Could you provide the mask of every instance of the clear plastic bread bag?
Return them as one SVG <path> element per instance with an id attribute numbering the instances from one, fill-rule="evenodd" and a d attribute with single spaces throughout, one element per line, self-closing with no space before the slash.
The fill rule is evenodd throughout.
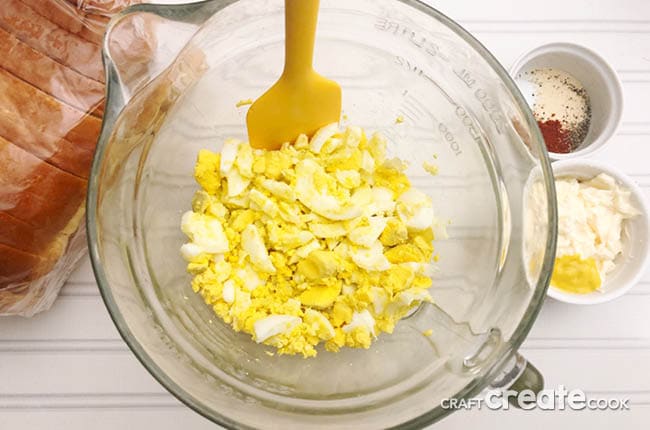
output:
<path id="1" fill-rule="evenodd" d="M 111 16 L 137 0 L 3 0 L 0 9 L 0 315 L 16 315 L 29 316 L 48 309 L 53 303 L 65 281 L 86 251 L 84 215 L 87 180 L 102 121 L 105 88 L 101 49 L 104 29 Z M 137 74 L 146 70 L 151 41 L 142 35 L 148 32 L 145 22 L 136 20 L 121 26 L 112 55 L 122 56 L 122 64 L 131 64 L 129 74 Z"/>

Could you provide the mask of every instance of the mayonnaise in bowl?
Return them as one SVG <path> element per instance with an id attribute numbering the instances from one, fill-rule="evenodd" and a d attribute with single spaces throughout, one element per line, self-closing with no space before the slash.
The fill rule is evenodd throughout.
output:
<path id="1" fill-rule="evenodd" d="M 549 295 L 560 300 L 575 303 L 600 303 L 620 296 L 634 284 L 642 273 L 647 261 L 648 251 L 648 222 L 646 205 L 642 193 L 635 184 L 621 173 L 607 166 L 589 161 L 566 160 L 554 163 L 558 213 L 558 235 L 555 264 L 550 283 Z M 527 209 L 529 223 L 540 223 L 539 212 L 532 203 Z M 539 201 L 538 189 L 531 187 L 529 202 Z"/>

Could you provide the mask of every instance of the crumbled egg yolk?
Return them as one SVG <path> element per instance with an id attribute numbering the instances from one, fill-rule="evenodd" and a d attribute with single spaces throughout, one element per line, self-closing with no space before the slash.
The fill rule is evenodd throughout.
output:
<path id="1" fill-rule="evenodd" d="M 301 354 L 306 357 L 315 356 L 318 343 L 334 353 L 344 346 L 367 348 L 380 332 L 391 333 L 397 321 L 423 302 L 430 302 L 430 266 L 434 251 L 433 242 L 434 211 L 431 198 L 412 188 L 404 172 L 406 165 L 398 159 L 386 159 L 386 139 L 378 133 L 368 138 L 362 128 L 351 126 L 341 131 L 336 123 L 321 128 L 311 139 L 302 134 L 293 144 L 286 144 L 278 151 L 253 150 L 248 143 L 232 139 L 226 140 L 220 153 L 203 150 L 199 152 L 195 169 L 195 179 L 202 188 L 193 196 L 192 209 L 183 215 L 181 228 L 190 240 L 180 248 L 193 277 L 192 286 L 221 319 L 236 330 L 250 334 L 255 341 L 275 347 L 280 354 Z"/>
<path id="2" fill-rule="evenodd" d="M 428 161 L 424 161 L 422 165 L 423 169 L 428 173 L 433 176 L 437 175 L 439 171 L 439 169 L 437 165 L 433 163 Z"/>

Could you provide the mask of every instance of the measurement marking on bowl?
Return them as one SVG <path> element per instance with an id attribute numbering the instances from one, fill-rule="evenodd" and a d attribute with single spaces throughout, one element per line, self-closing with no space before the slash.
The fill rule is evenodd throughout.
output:
<path id="1" fill-rule="evenodd" d="M 396 64 L 400 65 L 408 71 L 413 73 L 434 85 L 451 105 L 456 107 L 455 111 L 456 115 L 460 118 L 463 124 L 471 133 L 473 140 L 480 141 L 480 134 L 473 125 L 473 121 L 469 117 L 463 108 L 459 106 L 435 80 L 425 73 L 422 68 L 413 64 L 408 60 L 396 55 L 395 60 Z M 428 112 L 427 113 L 433 121 L 438 123 L 438 129 L 454 154 L 458 156 L 462 155 L 463 151 L 455 137 L 447 125 L 437 120 Z M 419 102 L 414 98 L 409 96 L 404 96 L 403 106 L 408 106 L 410 102 L 419 106 Z M 463 119 L 463 115 L 467 117 L 467 119 Z M 469 124 L 465 122 L 469 119 Z M 426 111 L 424 108 L 419 108 Z"/>
<path id="2" fill-rule="evenodd" d="M 455 115 L 458 117 L 463 125 L 468 131 L 472 139 L 479 144 L 483 141 L 483 135 L 477 127 L 475 119 L 444 90 L 431 76 L 426 73 L 422 67 L 412 63 L 407 59 L 400 56 L 395 56 L 395 63 L 409 72 L 416 74 L 417 76 L 426 80 L 437 87 L 441 93 L 454 108 Z M 473 91 L 473 95 L 479 102 L 484 110 L 488 115 L 495 127 L 497 133 L 501 134 L 505 124 L 505 118 L 486 90 L 480 87 Z M 459 157 L 463 152 L 458 141 L 447 125 L 440 122 L 438 129 L 454 154 Z M 477 82 L 470 72 L 465 69 L 456 70 L 452 68 L 452 72 L 469 89 L 473 90 Z"/>
<path id="3" fill-rule="evenodd" d="M 404 59 L 406 58 L 400 56 L 396 56 L 395 59 L 396 64 L 403 67 L 405 69 L 410 72 L 412 72 L 421 77 L 426 77 L 426 73 L 420 67 L 416 65 L 411 63 L 408 59 Z"/>
<path id="4" fill-rule="evenodd" d="M 502 134 L 507 121 L 500 109 L 498 105 L 484 88 L 478 86 L 474 91 L 477 81 L 466 68 L 458 70 L 451 67 L 453 73 L 468 89 L 473 90 L 473 97 L 477 99 L 495 127 L 498 134 Z M 452 105 L 457 105 L 453 98 L 428 74 L 424 70 L 421 66 L 414 64 L 407 59 L 401 56 L 396 56 L 395 59 L 396 64 L 437 86 L 442 93 Z M 471 129 L 472 137 L 476 140 L 476 134 Z M 449 60 L 437 55 L 447 61 Z M 394 27 L 390 27 L 387 31 Z M 397 25 L 397 23 L 390 23 Z"/>
<path id="5" fill-rule="evenodd" d="M 420 67 L 411 63 L 410 61 L 403 58 L 404 57 L 396 56 L 395 59 L 396 64 L 400 65 L 409 72 L 411 72 L 422 78 L 438 88 L 442 95 L 447 99 L 449 103 L 455 106 L 456 104 L 454 100 L 437 82 Z"/>
<path id="6" fill-rule="evenodd" d="M 497 104 L 491 97 L 485 89 L 481 88 L 477 88 L 474 94 L 475 98 L 480 102 L 483 108 L 489 116 L 495 126 L 497 132 L 501 134 L 504 129 L 507 122 Z"/>
<path id="7" fill-rule="evenodd" d="M 402 93 L 403 98 L 399 108 L 398 112 L 413 121 L 413 123 L 417 123 L 421 121 L 424 116 L 428 116 L 427 112 L 424 112 L 419 108 L 412 102 L 412 97 L 408 94 L 408 90 L 405 90 L 403 94 Z"/>
<path id="8" fill-rule="evenodd" d="M 439 58 L 445 62 L 449 62 L 449 58 L 442 52 L 440 46 L 426 37 L 419 34 L 410 28 L 398 22 L 388 20 L 387 18 L 380 17 L 375 24 L 375 28 L 381 31 L 392 34 L 399 37 L 404 37 L 408 40 L 415 46 L 423 51 L 432 57 Z"/>
<path id="9" fill-rule="evenodd" d="M 507 122 L 496 102 L 495 103 L 484 88 L 479 87 L 474 90 L 473 95 L 481 104 L 481 105 L 495 126 L 497 132 L 501 134 Z M 464 68 L 459 70 L 453 69 L 452 70 L 455 76 L 469 89 L 474 89 L 477 81 L 467 69 Z"/>
<path id="10" fill-rule="evenodd" d="M 472 118 L 467 112 L 465 108 L 457 104 L 455 111 L 456 116 L 460 119 L 462 124 L 465 126 L 473 140 L 478 143 L 482 143 L 482 136 L 480 132 L 475 125 L 475 122 Z"/>
<path id="11" fill-rule="evenodd" d="M 407 104 L 420 115 L 423 116 L 429 116 L 431 115 L 418 99 L 407 92 L 407 94 L 405 94 L 404 101 Z"/>
<path id="12" fill-rule="evenodd" d="M 439 122 L 438 129 L 442 134 L 449 147 L 456 156 L 460 156 L 462 154 L 462 150 L 455 136 L 443 122 Z"/>
<path id="13" fill-rule="evenodd" d="M 411 123 L 417 123 L 419 119 L 413 112 L 409 110 L 409 108 L 405 105 L 403 105 L 397 110 L 398 116 L 396 120 L 396 124 L 400 124 L 404 122 Z"/>
<path id="14" fill-rule="evenodd" d="M 475 85 L 476 81 L 466 69 L 458 70 L 452 69 L 454 73 L 468 88 L 472 89 Z"/>
<path id="15" fill-rule="evenodd" d="M 402 105 L 402 109 L 408 113 L 412 118 L 418 121 L 422 119 L 422 115 L 415 109 L 414 109 L 412 105 L 408 104 L 409 103 L 405 101 Z"/>

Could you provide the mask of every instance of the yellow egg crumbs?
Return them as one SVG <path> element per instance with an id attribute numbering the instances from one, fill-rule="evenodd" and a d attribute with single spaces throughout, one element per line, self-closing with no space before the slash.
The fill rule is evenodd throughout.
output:
<path id="1" fill-rule="evenodd" d="M 236 106 L 237 108 L 253 104 L 253 99 L 249 98 L 250 99 L 245 99 L 239 100 L 236 104 Z"/>
<path id="2" fill-rule="evenodd" d="M 433 163 L 426 161 L 424 161 L 422 165 L 423 169 L 428 173 L 433 176 L 435 176 L 439 173 L 439 169 L 437 165 Z"/>
<path id="3" fill-rule="evenodd" d="M 336 123 L 318 130 L 311 139 L 304 135 L 274 151 L 252 149 L 248 143 L 233 139 L 226 140 L 220 153 L 204 150 L 199 151 L 194 176 L 201 188 L 195 193 L 191 210 L 182 215 L 181 228 L 190 240 L 180 248 L 189 273 L 193 275 L 192 287 L 225 323 L 252 336 L 256 342 L 276 347 L 279 354 L 301 354 L 305 357 L 316 356 L 319 343 L 328 351 L 336 352 L 342 347 L 368 348 L 380 332 L 392 333 L 397 321 L 423 302 L 431 302 L 431 262 L 434 257 L 434 211 L 431 198 L 412 187 L 405 173 L 406 164 L 398 159 L 386 159 L 386 138 L 376 132 L 369 139 L 363 129 L 353 126 L 341 130 Z"/>

